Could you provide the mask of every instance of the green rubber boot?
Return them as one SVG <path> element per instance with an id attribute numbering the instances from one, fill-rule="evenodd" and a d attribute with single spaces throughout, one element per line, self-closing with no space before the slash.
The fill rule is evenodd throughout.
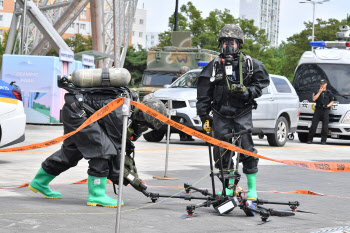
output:
<path id="1" fill-rule="evenodd" d="M 234 180 L 235 179 L 231 178 L 229 180 L 228 188 L 225 189 L 227 197 L 228 196 L 233 196 L 234 191 L 233 191 L 232 187 L 234 186 Z M 222 196 L 222 192 L 218 192 L 217 194 L 218 196 Z M 234 171 L 230 171 L 230 174 L 233 175 L 234 173 Z"/>
<path id="2" fill-rule="evenodd" d="M 246 174 L 247 178 L 248 192 L 247 196 L 247 200 L 257 200 L 256 183 L 256 181 L 257 173 L 252 173 L 254 174 Z"/>
<path id="3" fill-rule="evenodd" d="M 62 195 L 61 193 L 52 191 L 48 185 L 56 176 L 46 173 L 43 168 L 40 168 L 36 175 L 29 185 L 29 189 L 36 193 L 39 192 L 43 194 L 46 198 L 53 199 L 61 199 Z"/>
<path id="4" fill-rule="evenodd" d="M 88 175 L 88 189 L 89 193 L 87 201 L 87 205 L 90 206 L 94 206 L 113 207 L 117 207 L 118 203 L 118 200 L 112 198 L 105 194 L 107 181 L 107 177 L 96 177 Z M 124 205 L 123 201 L 121 205 Z"/>

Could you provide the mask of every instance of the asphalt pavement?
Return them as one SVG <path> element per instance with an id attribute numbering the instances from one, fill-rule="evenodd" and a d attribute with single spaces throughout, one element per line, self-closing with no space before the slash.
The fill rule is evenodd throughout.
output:
<path id="1" fill-rule="evenodd" d="M 283 202 L 300 201 L 299 210 L 313 213 L 296 212 L 293 217 L 271 217 L 271 221 L 259 226 L 260 216 L 246 217 L 243 211 L 237 208 L 227 215 L 219 215 L 213 207 L 196 208 L 193 217 L 187 217 L 186 206 L 203 203 L 199 200 L 188 200 L 169 198 L 160 198 L 155 204 L 141 193 L 128 186 L 123 188 L 123 202 L 120 225 L 122 232 L 289 232 L 350 232 L 350 217 L 348 213 L 350 208 L 349 173 L 336 173 L 316 171 L 282 164 L 264 160 L 260 160 L 257 186 L 259 199 Z M 25 186 L 35 175 L 44 159 L 59 148 L 60 144 L 31 151 L 0 153 L 0 232 L 115 232 L 117 208 L 92 207 L 85 205 L 88 193 L 87 184 L 72 184 L 87 178 L 87 161 L 81 160 L 79 164 L 57 177 L 52 183 L 51 188 L 64 194 L 62 199 L 45 199 L 42 195 L 31 191 Z M 208 149 L 205 143 L 197 139 L 193 142 L 180 143 L 178 135 L 172 135 L 170 142 L 169 161 L 167 175 L 178 179 L 172 180 L 163 180 L 153 179 L 153 176 L 164 176 L 166 140 L 159 143 L 150 143 L 141 138 L 136 143 L 136 163 L 140 176 L 148 186 L 148 191 L 169 195 L 182 194 L 184 183 L 192 184 L 196 187 L 211 190 L 209 171 Z M 281 159 L 312 161 L 335 161 L 350 162 L 349 151 L 350 142 L 330 139 L 327 145 L 321 145 L 319 139 L 315 139 L 315 143 L 310 145 L 298 142 L 297 138 L 289 142 L 282 148 L 270 147 L 265 139 L 253 138 L 260 155 L 276 159 Z M 63 134 L 62 126 L 49 126 L 27 125 L 25 142 L 18 144 L 20 146 L 47 141 Z M 320 195 L 313 195 L 286 193 L 294 190 L 306 190 Z M 286 210 L 289 206 L 271 205 L 264 205 L 264 207 Z M 108 185 L 107 194 L 116 198 L 112 185 Z M 239 186 L 246 190 L 246 178 L 243 174 Z M 197 191 L 191 196 L 201 196 Z M 216 179 L 216 188 L 221 184 Z"/>

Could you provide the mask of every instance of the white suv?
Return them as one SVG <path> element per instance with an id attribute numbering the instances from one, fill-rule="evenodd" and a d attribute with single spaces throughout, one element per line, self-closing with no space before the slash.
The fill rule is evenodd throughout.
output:
<path id="1" fill-rule="evenodd" d="M 263 89 L 263 95 L 255 100 L 258 104 L 257 109 L 253 110 L 253 120 L 254 132 L 260 131 L 260 139 L 266 134 L 270 146 L 284 146 L 287 140 L 289 134 L 294 133 L 296 130 L 298 120 L 299 108 L 299 99 L 293 87 L 285 77 L 276 75 L 270 75 L 270 85 Z M 172 104 L 171 119 L 193 129 L 203 132 L 202 123 L 199 117 L 196 113 L 197 91 L 197 84 L 198 76 L 202 69 L 196 69 L 188 72 L 182 76 L 170 85 L 151 94 L 153 98 L 158 98 L 167 105 L 168 98 L 172 100 Z M 153 142 L 162 140 L 166 131 L 166 126 L 162 130 L 155 130 L 145 135 L 145 139 Z M 178 132 L 176 129 L 172 128 L 172 133 Z"/>

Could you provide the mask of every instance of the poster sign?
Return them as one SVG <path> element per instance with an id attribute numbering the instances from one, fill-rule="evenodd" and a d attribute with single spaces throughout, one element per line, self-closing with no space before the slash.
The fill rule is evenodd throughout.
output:
<path id="1" fill-rule="evenodd" d="M 60 61 L 73 62 L 74 60 L 74 52 L 68 50 L 64 50 L 60 49 L 59 52 L 59 59 Z"/>
<path id="2" fill-rule="evenodd" d="M 89 55 L 83 54 L 82 57 L 82 63 L 84 66 L 88 66 L 90 67 L 94 66 L 94 57 Z"/>

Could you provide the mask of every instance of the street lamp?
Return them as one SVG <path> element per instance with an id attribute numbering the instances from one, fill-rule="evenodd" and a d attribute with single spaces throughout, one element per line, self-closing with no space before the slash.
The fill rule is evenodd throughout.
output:
<path id="1" fill-rule="evenodd" d="M 306 0 L 302 2 L 298 2 L 301 3 L 309 3 L 313 4 L 313 20 L 312 35 L 312 41 L 314 41 L 314 29 L 315 13 L 315 5 L 318 4 L 324 4 L 322 3 L 327 2 L 331 0 Z"/>

